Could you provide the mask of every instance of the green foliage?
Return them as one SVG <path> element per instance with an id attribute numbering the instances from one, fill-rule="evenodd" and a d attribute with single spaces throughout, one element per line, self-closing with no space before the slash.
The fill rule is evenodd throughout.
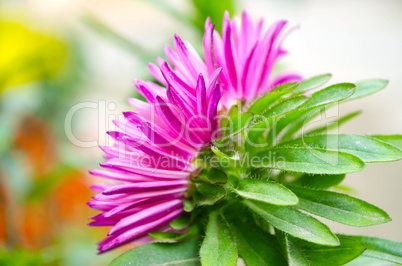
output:
<path id="1" fill-rule="evenodd" d="M 317 175 L 311 174 L 304 174 L 295 180 L 292 184 L 304 187 L 307 187 L 319 189 L 327 189 L 331 187 L 335 186 L 342 182 L 345 177 L 345 174 L 331 175 L 325 175 L 321 174 Z"/>
<path id="2" fill-rule="evenodd" d="M 252 179 L 241 179 L 236 190 L 235 189 L 236 193 L 245 198 L 264 202 L 269 203 L 275 205 L 295 205 L 298 203 L 298 199 L 296 195 L 291 191 L 282 185 L 274 182 Z"/>
<path id="3" fill-rule="evenodd" d="M 385 262 L 389 262 L 398 264 L 402 264 L 402 242 L 397 242 L 379 238 L 375 237 L 359 236 L 344 236 L 344 237 L 356 240 L 364 244 L 368 248 L 363 254 L 363 256 L 383 261 L 383 265 L 387 263 Z"/>
<path id="4" fill-rule="evenodd" d="M 376 136 L 371 136 L 381 141 L 389 144 L 393 146 L 398 148 L 398 149 L 402 150 L 402 135 L 387 135 L 389 136 L 383 135 L 374 135 Z"/>
<path id="5" fill-rule="evenodd" d="M 362 243 L 345 237 L 337 236 L 340 242 L 340 246 L 327 246 L 319 245 L 301 240 L 279 231 L 277 233 L 277 237 L 283 250 L 289 264 L 290 265 L 334 265 L 332 266 L 342 265 L 356 258 L 362 254 L 366 248 Z"/>
<path id="6" fill-rule="evenodd" d="M 359 199 L 344 194 L 327 191 L 319 191 L 312 189 L 291 186 L 287 187 L 299 197 L 299 204 L 295 207 L 311 213 L 334 221 L 353 226 L 367 226 L 384 223 L 391 220 L 387 214 L 384 211 L 377 207 Z"/>
<path id="7" fill-rule="evenodd" d="M 244 204 L 271 225 L 276 228 L 297 237 L 314 243 L 331 246 L 335 246 L 339 245 L 339 241 L 336 236 L 332 233 L 328 227 L 314 218 L 294 209 L 293 207 L 276 206 L 256 201 L 245 200 Z"/>
<path id="8" fill-rule="evenodd" d="M 284 146 L 282 147 L 275 147 L 266 151 L 258 153 L 256 157 L 260 159 L 260 163 L 253 165 L 256 167 L 272 168 L 292 172 L 297 172 L 317 174 L 339 174 L 357 172 L 362 170 L 365 165 L 360 159 L 353 155 L 347 153 L 328 150 L 324 150 L 319 148 L 301 147 L 290 147 Z"/>
<path id="9" fill-rule="evenodd" d="M 355 83 L 357 87 L 355 93 L 347 100 L 351 100 L 367 96 L 376 92 L 386 87 L 388 83 L 388 81 L 387 80 L 379 79 L 369 79 L 371 80 L 366 80 L 358 82 Z"/>
<path id="10" fill-rule="evenodd" d="M 316 148 L 331 151 L 337 151 L 351 154 L 359 158 L 364 162 L 383 162 L 399 160 L 402 158 L 402 151 L 395 147 L 377 140 L 374 138 L 366 136 L 339 134 L 334 134 L 320 135 L 306 136 L 284 143 L 282 146 Z"/>
<path id="11" fill-rule="evenodd" d="M 237 259 L 238 254 L 237 253 L 236 242 L 231 232 L 225 219 L 218 212 L 212 211 L 209 216 L 209 220 L 206 231 L 206 235 L 201 247 L 200 252 L 201 261 L 203 265 L 236 265 Z"/>
<path id="12" fill-rule="evenodd" d="M 389 263 L 402 263 L 401 243 L 376 238 L 335 235 L 322 221 L 311 216 L 311 214 L 351 226 L 369 226 L 384 223 L 391 220 L 385 211 L 360 199 L 340 193 L 327 190 L 340 184 L 348 173 L 361 171 L 367 163 L 395 161 L 402 159 L 402 135 L 384 136 L 380 135 L 368 136 L 345 134 L 327 134 L 327 131 L 335 129 L 357 116 L 360 112 L 355 112 L 339 118 L 325 126 L 319 126 L 304 133 L 304 126 L 327 109 L 339 103 L 371 94 L 383 88 L 387 82 L 382 80 L 368 80 L 357 83 L 340 83 L 320 89 L 330 78 L 331 74 L 324 74 L 301 82 L 284 84 L 275 88 L 269 93 L 259 96 L 250 103 L 238 102 L 227 113 L 227 117 L 220 121 L 221 137 L 200 153 L 194 162 L 197 170 L 192 174 L 190 187 L 186 195 L 190 198 L 184 202 L 184 208 L 188 213 L 172 222 L 171 227 L 176 230 L 190 229 L 184 233 L 170 232 L 154 232 L 149 234 L 155 239 L 168 242 L 187 241 L 179 244 L 165 244 L 161 246 L 178 245 L 178 254 L 182 254 L 182 246 L 196 249 L 195 257 L 186 253 L 191 262 L 198 262 L 199 256 L 203 265 L 235 265 L 239 256 L 249 265 L 342 265 L 347 264 L 356 265 L 374 260 Z M 201 248 L 192 246 L 197 240 L 189 240 L 197 237 L 204 239 Z M 310 96 L 305 91 L 315 90 Z M 211 165 L 212 160 L 219 165 Z"/>
<path id="13" fill-rule="evenodd" d="M 356 85 L 351 83 L 342 83 L 336 84 L 323 89 L 316 92 L 311 95 L 310 99 L 303 109 L 311 109 L 330 104 L 343 100 L 353 95 L 356 89 Z"/>
<path id="14" fill-rule="evenodd" d="M 199 259 L 198 253 L 199 247 L 199 240 L 192 240 L 178 243 L 154 243 L 141 246 L 127 251 L 112 261 L 111 266 L 125 265 L 155 265 L 159 264 L 170 265 L 201 265 Z"/>
<path id="15" fill-rule="evenodd" d="M 299 92 L 304 92 L 306 91 L 315 89 L 321 86 L 329 81 L 332 75 L 330 74 L 323 74 L 321 75 L 315 76 L 311 78 L 307 79 L 300 83 L 300 85 L 296 88 L 294 92 L 298 93 Z"/>
<path id="16" fill-rule="evenodd" d="M 231 214 L 230 224 L 230 228 L 235 237 L 237 246 L 239 251 L 239 255 L 243 258 L 247 265 L 286 265 L 286 261 L 279 249 L 274 237 L 267 232 L 264 231 L 256 225 L 252 218 L 244 211 L 240 210 L 241 217 L 235 217 Z M 237 208 L 236 212 L 239 213 L 239 209 Z M 233 215 L 234 209 L 232 213 Z"/>

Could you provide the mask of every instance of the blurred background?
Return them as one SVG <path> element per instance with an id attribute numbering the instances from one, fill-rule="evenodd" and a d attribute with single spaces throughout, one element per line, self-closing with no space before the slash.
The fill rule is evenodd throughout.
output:
<path id="1" fill-rule="evenodd" d="M 292 33 L 284 43 L 290 54 L 280 60 L 279 68 L 298 71 L 305 77 L 329 72 L 333 74 L 333 82 L 354 81 L 370 78 L 384 78 L 390 80 L 389 86 L 384 90 L 367 98 L 345 104 L 322 117 L 329 120 L 356 110 L 364 110 L 361 115 L 344 126 L 340 132 L 364 134 L 402 134 L 402 2 L 373 0 L 350 1 L 344 0 L 263 0 L 170 0 L 28 0 L 24 1 L 0 0 L 0 265 L 106 265 L 125 248 L 99 256 L 96 255 L 96 243 L 106 235 L 106 230 L 86 226 L 88 217 L 97 213 L 85 205 L 93 194 L 88 188 L 93 181 L 87 170 L 97 168 L 103 154 L 97 146 L 109 144 L 105 132 L 113 129 L 112 121 L 124 110 L 131 110 L 125 99 L 129 97 L 137 97 L 132 79 L 150 79 L 146 62 L 155 62 L 156 56 L 162 56 L 165 43 L 171 44 L 175 32 L 201 50 L 204 19 L 209 15 L 220 30 L 224 9 L 237 16 L 246 8 L 255 19 L 264 17 L 268 25 L 278 19 L 286 18 L 293 25 L 299 25 L 300 29 Z M 335 232 L 372 235 L 402 241 L 402 214 L 400 210 L 402 201 L 402 161 L 384 164 L 369 164 L 364 171 L 347 176 L 343 186 L 351 193 L 386 210 L 393 219 L 391 223 L 367 228 L 352 228 L 329 222 Z"/>

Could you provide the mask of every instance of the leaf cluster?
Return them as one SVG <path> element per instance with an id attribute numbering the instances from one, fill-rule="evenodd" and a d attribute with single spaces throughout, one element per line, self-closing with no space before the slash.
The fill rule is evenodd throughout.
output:
<path id="1" fill-rule="evenodd" d="M 210 149 L 203 151 L 197 163 L 202 169 L 191 180 L 190 199 L 184 206 L 189 213 L 171 224 L 172 228 L 179 230 L 190 227 L 185 234 L 158 232 L 149 235 L 157 240 L 166 242 L 190 240 L 174 244 L 156 243 L 130 250 L 115 260 L 111 265 L 122 265 L 131 261 L 138 265 L 199 265 L 236 265 L 239 257 L 248 265 L 343 265 L 350 262 L 354 264 L 377 262 L 402 264 L 402 243 L 371 237 L 336 235 L 319 217 L 351 226 L 361 227 L 381 224 L 391 220 L 384 210 L 360 199 L 336 191 L 346 174 L 361 171 L 367 163 L 396 161 L 402 159 L 402 135 L 385 136 L 379 135 L 369 136 L 329 133 L 359 114 L 352 113 L 324 125 L 308 129 L 309 123 L 321 115 L 328 109 L 339 103 L 366 96 L 382 89 L 388 82 L 376 79 L 354 83 L 340 83 L 320 89 L 331 77 L 328 73 L 307 80 L 299 84 L 295 83 L 284 84 L 263 95 L 246 105 L 240 103 L 232 108 L 221 122 L 221 137 L 213 143 Z M 219 165 L 208 164 L 211 157 L 217 161 Z"/>

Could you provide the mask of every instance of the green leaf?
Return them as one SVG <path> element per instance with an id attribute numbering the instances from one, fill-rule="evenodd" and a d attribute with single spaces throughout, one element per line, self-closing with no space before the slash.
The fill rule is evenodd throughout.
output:
<path id="1" fill-rule="evenodd" d="M 281 231 L 277 230 L 275 230 L 275 235 L 285 256 L 288 263 L 288 265 L 309 265 L 309 263 L 308 259 L 301 249 L 295 242 L 295 238 L 294 238 L 287 234 Z M 327 247 L 329 246 L 324 246 Z"/>
<path id="2" fill-rule="evenodd" d="M 302 107 L 306 109 L 310 108 L 314 108 L 326 105 L 340 101 L 345 99 L 353 95 L 356 89 L 356 85 L 351 83 L 338 83 L 340 84 L 335 84 L 323 89 L 316 92 L 312 94 L 310 99 L 307 104 Z"/>
<path id="3" fill-rule="evenodd" d="M 304 104 L 309 100 L 309 98 L 305 96 L 298 96 L 296 97 L 290 98 L 285 100 L 274 106 L 265 112 L 263 115 L 266 119 L 276 117 L 280 115 L 285 114 L 298 108 Z"/>
<path id="4" fill-rule="evenodd" d="M 160 231 L 148 233 L 149 236 L 156 240 L 167 242 L 174 242 L 192 239 L 199 238 L 199 232 L 198 227 L 194 224 L 185 234 L 181 234 L 172 232 Z"/>
<path id="5" fill-rule="evenodd" d="M 396 147 L 401 150 L 402 150 L 402 135 L 375 135 L 371 137 L 373 137 L 381 141 L 389 144 Z"/>
<path id="6" fill-rule="evenodd" d="M 379 208 L 362 200 L 343 194 L 334 192 L 310 189 L 293 186 L 286 186 L 299 197 L 299 204 L 295 207 L 322 217 L 341 223 L 353 226 L 367 226 L 379 224 L 387 222 L 391 220 L 385 212 Z"/>
<path id="7" fill-rule="evenodd" d="M 223 187 L 216 185 L 201 185 L 197 186 L 197 194 L 195 194 L 197 203 L 200 205 L 212 205 L 222 199 L 226 196 L 226 191 Z"/>
<path id="8" fill-rule="evenodd" d="M 288 261 L 290 265 L 305 265 L 318 266 L 323 265 L 334 266 L 343 265 L 346 263 L 351 261 L 359 256 L 365 251 L 366 247 L 358 241 L 344 237 L 338 237 L 340 244 L 339 246 L 324 246 L 311 243 L 301 240 L 280 232 L 277 234 L 284 243 L 282 244 L 288 257 Z"/>
<path id="9" fill-rule="evenodd" d="M 198 257 L 199 243 L 197 239 L 178 243 L 153 243 L 137 247 L 125 252 L 111 262 L 111 266 L 128 265 L 136 265 L 140 266 L 145 265 L 193 265 L 201 265 Z"/>
<path id="10" fill-rule="evenodd" d="M 217 212 L 211 212 L 209 216 L 209 220 L 206 231 L 206 235 L 201 247 L 200 252 L 201 261 L 203 265 L 236 265 L 238 255 L 237 253 L 236 242 L 231 232 L 225 219 Z"/>
<path id="11" fill-rule="evenodd" d="M 346 115 L 324 126 L 319 127 L 307 132 L 306 135 L 310 135 L 319 134 L 338 128 L 343 124 L 352 119 L 358 115 L 361 114 L 361 111 L 357 111 Z"/>
<path id="12" fill-rule="evenodd" d="M 402 264 L 402 242 L 396 242 L 388 240 L 375 237 L 359 236 L 341 235 L 344 237 L 356 240 L 364 244 L 368 248 L 363 254 L 364 256 L 373 258 L 381 260 L 398 264 Z"/>
<path id="13" fill-rule="evenodd" d="M 330 79 L 332 75 L 330 74 L 323 74 L 321 75 L 315 76 L 306 80 L 305 80 L 299 84 L 299 85 L 294 91 L 295 93 L 300 92 L 304 92 L 310 90 L 315 89 L 321 86 L 330 80 Z"/>
<path id="14" fill-rule="evenodd" d="M 279 91 L 284 91 L 286 90 L 288 92 L 293 90 L 299 86 L 299 83 L 297 82 L 292 82 L 288 83 L 282 84 L 276 87 L 270 92 L 268 93 L 271 93 Z"/>
<path id="15" fill-rule="evenodd" d="M 235 217 L 230 221 L 231 229 L 235 237 L 240 256 L 243 258 L 247 265 L 287 265 L 285 260 L 279 251 L 278 246 L 269 239 L 271 236 L 260 228 L 248 217 L 246 212 L 243 212 L 241 218 Z"/>
<path id="16" fill-rule="evenodd" d="M 331 175 L 321 175 L 305 174 L 293 182 L 292 181 L 292 185 L 295 185 L 303 187 L 308 187 L 318 189 L 327 189 L 333 186 L 335 186 L 342 182 L 345 177 L 345 174 Z"/>
<path id="17" fill-rule="evenodd" d="M 365 162 L 382 162 L 398 160 L 402 158 L 402 151 L 392 146 L 369 136 L 352 135 L 342 134 L 330 134 L 324 135 L 303 136 L 300 138 L 280 144 L 286 146 L 296 146 L 311 147 L 315 148 L 348 153 L 353 155 Z"/>
<path id="18" fill-rule="evenodd" d="M 226 128 L 223 128 L 225 136 L 220 139 L 217 141 L 222 141 L 227 139 L 239 133 L 245 129 L 252 121 L 254 116 L 254 114 L 250 112 L 246 112 L 238 115 L 232 118 L 227 117 L 226 119 L 228 120 Z"/>
<path id="19" fill-rule="evenodd" d="M 292 85 L 289 89 L 266 93 L 261 96 L 257 96 L 254 100 L 250 102 L 248 109 L 248 111 L 253 113 L 256 114 L 261 114 L 265 112 L 267 110 L 279 99 L 283 96 L 289 93 L 289 91 L 296 85 Z"/>
<path id="20" fill-rule="evenodd" d="M 310 242 L 324 245 L 335 246 L 339 245 L 339 241 L 326 225 L 320 222 L 316 219 L 310 216 L 296 210 L 292 207 L 276 206 L 260 202 L 248 200 L 243 200 L 244 204 L 262 218 L 276 228 L 287 233 Z"/>
<path id="21" fill-rule="evenodd" d="M 272 168 L 285 171 L 294 172 L 299 172 L 317 174 L 339 174 L 357 172 L 362 170 L 365 165 L 359 158 L 353 155 L 341 152 L 329 151 L 305 147 L 288 147 L 285 146 L 281 147 L 275 147 L 267 151 L 261 152 L 256 155 L 260 163 L 255 162 L 254 167 L 261 167 Z"/>
<path id="22" fill-rule="evenodd" d="M 369 79 L 371 80 L 366 80 L 358 82 L 355 83 L 357 87 L 355 92 L 351 97 L 347 99 L 348 101 L 367 96 L 376 92 L 386 87 L 388 83 L 388 81 L 387 80 L 379 79 Z"/>
<path id="23" fill-rule="evenodd" d="M 296 205 L 298 202 L 298 198 L 288 189 L 282 185 L 278 183 L 273 182 L 254 179 L 242 179 L 239 183 L 238 187 L 235 191 L 236 193 L 245 198 L 251 199 L 268 203 L 276 205 Z"/>

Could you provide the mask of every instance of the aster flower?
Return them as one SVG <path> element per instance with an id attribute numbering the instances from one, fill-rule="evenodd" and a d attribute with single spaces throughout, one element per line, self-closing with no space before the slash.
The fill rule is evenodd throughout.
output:
<path id="1" fill-rule="evenodd" d="M 170 231 L 169 223 L 183 213 L 183 203 L 189 184 L 189 177 L 195 169 L 192 165 L 192 160 L 198 156 L 198 152 L 214 138 L 213 134 L 216 128 L 216 114 L 217 106 L 222 94 L 221 87 L 216 81 L 221 69 L 217 69 L 208 80 L 212 81 L 206 84 L 203 75 L 199 75 L 196 87 L 185 87 L 172 75 L 166 75 L 167 90 L 152 83 L 139 80 L 134 81 L 138 90 L 150 103 L 146 103 L 135 99 L 130 99 L 129 103 L 133 105 L 137 112 L 125 112 L 126 123 L 114 121 L 119 130 L 107 133 L 117 141 L 114 147 L 101 147 L 105 153 L 106 161 L 100 165 L 107 170 L 94 170 L 89 173 L 93 175 L 117 181 L 117 183 L 96 185 L 92 187 L 95 191 L 100 192 L 87 204 L 93 208 L 104 212 L 91 218 L 95 220 L 88 225 L 97 226 L 112 226 L 107 238 L 99 243 L 99 251 L 102 253 L 129 242 L 138 245 L 152 241 L 148 233 L 154 231 Z"/>
<path id="2" fill-rule="evenodd" d="M 282 73 L 273 77 L 272 72 L 273 67 L 278 58 L 286 53 L 282 48 L 282 43 L 290 30 L 285 31 L 286 21 L 282 20 L 276 22 L 264 33 L 263 28 L 263 19 L 254 25 L 248 13 L 244 10 L 241 23 L 235 18 L 230 20 L 229 13 L 225 12 L 221 37 L 208 17 L 205 26 L 205 32 L 203 41 L 204 55 L 204 61 L 189 43 L 182 40 L 176 34 L 174 40 L 174 51 L 168 44 L 165 49 L 166 56 L 174 66 L 173 70 L 163 59 L 158 58 L 159 69 L 155 64 L 148 64 L 151 72 L 157 80 L 163 84 L 167 85 L 165 77 L 169 75 L 184 87 L 194 87 L 197 81 L 198 74 L 201 73 L 205 76 L 210 76 L 218 68 L 222 67 L 222 73 L 219 78 L 219 82 L 225 92 L 222 99 L 223 106 L 227 109 L 237 100 L 249 102 L 257 95 L 267 91 L 281 84 L 301 80 L 300 76 L 294 73 Z"/>

